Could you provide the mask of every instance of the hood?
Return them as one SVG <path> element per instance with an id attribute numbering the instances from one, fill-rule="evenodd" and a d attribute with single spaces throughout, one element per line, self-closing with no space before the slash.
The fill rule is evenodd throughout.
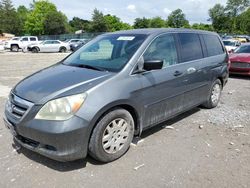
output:
<path id="1" fill-rule="evenodd" d="M 250 63 L 250 53 L 234 53 L 230 55 L 230 61 L 235 62 L 245 62 Z"/>
<path id="2" fill-rule="evenodd" d="M 84 92 L 111 77 L 114 73 L 98 71 L 94 70 L 76 67 L 63 65 L 64 64 L 56 64 L 56 65 L 49 67 L 38 72 L 24 79 L 16 85 L 14 89 L 13 88 L 13 93 L 22 98 L 37 104 L 42 104 L 47 101 L 60 96 L 70 95 L 79 93 Z"/>

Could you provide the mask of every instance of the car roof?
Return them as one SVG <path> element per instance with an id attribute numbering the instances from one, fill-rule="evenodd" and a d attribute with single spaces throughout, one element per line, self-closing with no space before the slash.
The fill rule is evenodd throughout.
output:
<path id="1" fill-rule="evenodd" d="M 155 35 L 168 32 L 181 32 L 192 33 L 209 34 L 214 34 L 218 35 L 216 33 L 207 31 L 199 30 L 190 29 L 178 28 L 149 28 L 145 29 L 136 29 L 128 30 L 118 31 L 111 34 L 144 34 L 146 35 L 157 34 Z"/>

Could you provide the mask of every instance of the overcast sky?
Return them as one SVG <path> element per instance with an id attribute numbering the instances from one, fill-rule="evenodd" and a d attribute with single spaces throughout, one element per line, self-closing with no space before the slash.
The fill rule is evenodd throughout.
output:
<path id="1" fill-rule="evenodd" d="M 91 15 L 94 8 L 100 10 L 105 14 L 111 14 L 116 15 L 122 19 L 122 21 L 132 24 L 135 18 L 144 16 L 149 18 L 157 16 L 161 16 L 162 18 L 166 19 L 170 12 L 178 8 L 182 9 L 190 23 L 206 23 L 208 18 L 208 9 L 212 7 L 217 3 L 225 4 L 227 0 L 122 0 L 63 0 L 49 0 L 57 6 L 58 10 L 62 11 L 70 19 L 75 16 L 85 19 L 91 19 Z M 22 4 L 28 6 L 32 0 L 12 0 L 15 6 L 16 7 Z"/>

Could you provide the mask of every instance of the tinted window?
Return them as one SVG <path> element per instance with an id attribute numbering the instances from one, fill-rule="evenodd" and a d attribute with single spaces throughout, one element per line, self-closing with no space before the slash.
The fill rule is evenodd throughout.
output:
<path id="1" fill-rule="evenodd" d="M 53 41 L 45 41 L 44 44 L 53 44 Z"/>
<path id="2" fill-rule="evenodd" d="M 31 36 L 30 41 L 36 41 L 36 38 L 32 37 Z"/>
<path id="3" fill-rule="evenodd" d="M 60 44 L 60 42 L 58 41 L 54 41 L 51 43 L 56 44 Z"/>
<path id="4" fill-rule="evenodd" d="M 199 59 L 203 58 L 203 55 L 200 40 L 198 35 L 197 34 L 187 33 L 182 33 L 177 35 L 179 35 L 179 36 L 181 47 L 181 52 L 182 62 L 185 62 Z"/>
<path id="5" fill-rule="evenodd" d="M 213 56 L 217 55 L 222 54 L 224 53 L 224 49 L 218 37 L 214 35 L 203 35 L 203 37 L 207 50 L 208 56 Z"/>
<path id="6" fill-rule="evenodd" d="M 22 41 L 28 41 L 28 38 L 23 38 Z"/>
<path id="7" fill-rule="evenodd" d="M 144 57 L 144 60 L 163 60 L 163 68 L 177 63 L 177 51 L 176 49 L 174 37 L 172 35 L 168 34 L 169 35 L 163 35 L 155 39 L 150 45 L 146 51 L 143 57 Z"/>

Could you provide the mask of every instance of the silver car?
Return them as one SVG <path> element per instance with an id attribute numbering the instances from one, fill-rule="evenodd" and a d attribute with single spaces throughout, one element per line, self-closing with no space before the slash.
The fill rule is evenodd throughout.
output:
<path id="1" fill-rule="evenodd" d="M 43 52 L 66 52 L 70 50 L 70 47 L 68 43 L 65 43 L 58 40 L 46 40 L 38 44 L 34 45 L 32 45 L 28 46 L 28 51 L 30 51 L 34 53 Z"/>

